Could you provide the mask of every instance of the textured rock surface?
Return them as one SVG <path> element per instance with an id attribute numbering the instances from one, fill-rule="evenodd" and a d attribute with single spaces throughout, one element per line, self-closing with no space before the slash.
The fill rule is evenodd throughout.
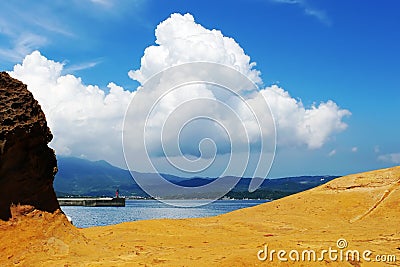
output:
<path id="1" fill-rule="evenodd" d="M 55 195 L 53 187 L 54 176 L 57 171 L 57 164 L 54 152 L 47 144 L 51 141 L 52 135 L 47 125 L 45 116 L 40 106 L 31 93 L 27 89 L 26 85 L 19 81 L 10 77 L 7 73 L 1 71 L 0 76 L 0 219 L 6 220 L 11 217 L 10 208 L 11 204 L 31 205 L 40 210 L 53 212 L 59 208 L 58 202 Z"/>
<path id="2" fill-rule="evenodd" d="M 252 266 L 344 266 L 353 267 L 400 266 L 400 166 L 392 168 L 342 177 L 316 188 L 257 206 L 214 217 L 173 220 L 166 219 L 130 222 L 116 225 L 78 229 L 70 225 L 63 214 L 42 212 L 26 207 L 13 207 L 13 218 L 6 222 L 0 220 L 0 266 L 169 266 L 241 266 L 245 267 Z M 292 249 L 301 252 L 311 250 L 316 251 L 320 259 L 321 251 L 330 249 L 337 251 L 331 259 L 326 252 L 321 260 L 289 260 L 285 262 L 277 260 L 277 251 L 282 249 L 287 252 L 284 257 L 288 259 L 288 254 Z M 338 258 L 339 251 L 345 255 L 349 251 L 358 251 L 362 253 L 367 250 L 371 251 L 370 261 L 362 258 L 358 261 L 344 256 L 343 260 Z M 275 249 L 274 258 L 263 261 L 258 260 L 257 253 L 267 245 L 270 252 Z M 337 240 L 346 241 L 348 246 L 340 251 Z M 386 256 L 387 262 L 378 262 L 377 255 Z"/>

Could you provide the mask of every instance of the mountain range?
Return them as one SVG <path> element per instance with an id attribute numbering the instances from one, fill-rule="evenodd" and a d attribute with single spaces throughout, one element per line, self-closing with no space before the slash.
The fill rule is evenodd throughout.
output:
<path id="1" fill-rule="evenodd" d="M 131 197 L 149 198 L 148 194 L 142 190 L 132 177 L 130 171 L 116 167 L 103 160 L 97 161 L 91 161 L 84 159 L 73 157 L 63 157 L 57 156 L 58 172 L 55 177 L 54 186 L 57 196 L 61 197 L 70 196 L 114 196 L 118 188 L 120 195 Z M 299 192 L 318 186 L 338 177 L 339 176 L 300 176 L 298 177 L 290 177 L 271 179 L 265 179 L 258 190 L 250 193 L 248 189 L 251 179 L 242 177 L 230 192 L 225 195 L 227 197 L 240 199 L 245 198 L 275 199 Z M 206 178 L 202 177 L 184 178 L 167 174 L 160 174 L 167 180 L 178 185 L 188 187 L 195 187 L 204 185 L 212 182 L 217 178 Z M 132 172 L 133 176 L 139 176 L 146 177 L 149 181 L 157 174 Z M 177 196 L 171 195 L 170 198 L 206 198 L 212 196 L 202 195 L 192 196 Z M 238 179 L 238 177 L 222 177 L 221 179 Z"/>

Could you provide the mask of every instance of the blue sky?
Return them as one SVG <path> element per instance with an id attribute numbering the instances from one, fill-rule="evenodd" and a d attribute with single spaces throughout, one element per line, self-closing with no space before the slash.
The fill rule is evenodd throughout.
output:
<path id="1" fill-rule="evenodd" d="M 48 59 L 63 63 L 63 74 L 72 74 L 81 78 L 84 85 L 93 84 L 108 92 L 107 85 L 111 82 L 132 92 L 140 84 L 128 77 L 128 71 L 140 69 L 145 48 L 155 44 L 154 31 L 159 23 L 167 19 L 173 13 L 191 13 L 197 23 L 208 29 L 219 29 L 224 36 L 233 38 L 257 64 L 256 69 L 260 71 L 264 87 L 276 84 L 288 91 L 293 98 L 301 100 L 305 107 L 331 100 L 343 109 L 349 110 L 352 114 L 342 119 L 349 126 L 345 130 L 331 135 L 322 146 L 315 149 L 292 147 L 278 148 L 275 162 L 271 171 L 272 176 L 312 174 L 344 174 L 392 166 L 400 164 L 400 126 L 399 122 L 400 106 L 400 18 L 398 14 L 400 4 L 397 0 L 381 1 L 349 1 L 263 0 L 229 1 L 170 1 L 166 2 L 146 0 L 128 1 L 89 0 L 88 1 L 9 1 L 0 4 L 0 68 L 10 71 L 35 49 Z M 71 155 L 82 155 L 72 151 Z"/>

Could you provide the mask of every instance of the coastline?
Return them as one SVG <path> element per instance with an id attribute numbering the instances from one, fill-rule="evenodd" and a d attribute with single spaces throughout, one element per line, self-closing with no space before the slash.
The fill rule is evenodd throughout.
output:
<path id="1" fill-rule="evenodd" d="M 130 266 L 134 265 L 183 266 L 318 266 L 322 264 L 332 266 L 340 266 L 344 264 L 356 266 L 387 266 L 383 263 L 362 261 L 343 262 L 330 260 L 326 258 L 322 261 L 310 262 L 297 261 L 279 262 L 276 257 L 271 260 L 260 261 L 256 255 L 267 245 L 270 250 L 312 250 L 319 251 L 331 247 L 335 248 L 339 239 L 345 239 L 349 249 L 362 251 L 369 250 L 375 255 L 395 255 L 400 259 L 400 225 L 398 220 L 400 212 L 400 166 L 399 167 L 346 176 L 313 189 L 271 202 L 209 218 L 149 220 L 123 223 L 116 225 L 78 229 L 68 223 L 62 213 L 52 214 L 44 212 L 32 211 L 23 216 L 17 216 L 9 222 L 0 222 L 0 228 L 4 234 L 0 236 L 0 244 L 9 244 L 0 248 L 5 257 L 0 261 L 2 265 L 20 264 L 24 266 L 40 264 L 44 266 L 64 265 L 69 266 Z M 390 266 L 400 266 L 399 259 Z"/>

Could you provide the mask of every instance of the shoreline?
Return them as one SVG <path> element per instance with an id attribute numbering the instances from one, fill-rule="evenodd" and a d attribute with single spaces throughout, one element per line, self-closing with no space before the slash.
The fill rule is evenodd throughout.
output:
<path id="1" fill-rule="evenodd" d="M 111 225 L 78 229 L 70 224 L 61 212 L 53 214 L 34 210 L 23 211 L 17 214 L 8 222 L 0 222 L 1 235 L 0 244 L 4 244 L 0 249 L 5 257 L 0 259 L 1 265 L 46 266 L 136 266 L 140 265 L 155 266 L 319 266 L 323 265 L 336 266 L 350 265 L 357 266 L 387 266 L 387 263 L 377 262 L 375 256 L 395 256 L 396 261 L 390 262 L 390 266 L 400 266 L 400 204 L 400 166 L 392 168 L 345 176 L 318 187 L 274 201 L 207 218 L 142 220 Z M 340 251 L 337 245 L 339 241 L 349 246 L 341 251 L 371 251 L 369 261 L 363 258 L 359 260 L 333 259 L 325 258 L 321 261 L 305 260 L 280 262 L 275 253 L 272 259 L 262 257 L 266 251 L 264 246 L 268 244 L 268 252 L 281 250 L 314 251 L 318 253 L 325 249 L 331 248 Z"/>

